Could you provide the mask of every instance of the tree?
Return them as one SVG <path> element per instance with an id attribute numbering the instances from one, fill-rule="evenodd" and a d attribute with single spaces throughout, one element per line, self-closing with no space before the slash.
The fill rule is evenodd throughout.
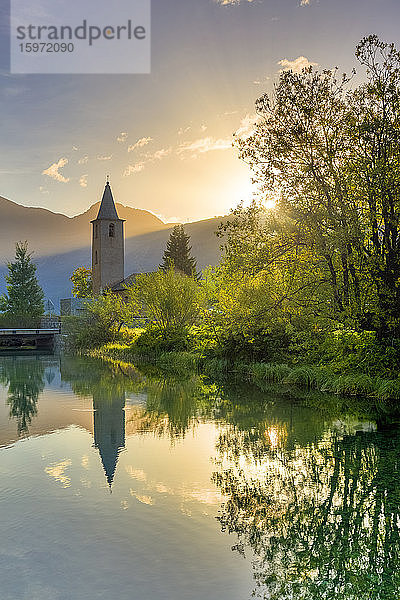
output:
<path id="1" fill-rule="evenodd" d="M 15 261 L 8 263 L 8 274 L 6 277 L 7 287 L 6 285 L 7 293 L 1 299 L 1 308 L 5 315 L 10 318 L 21 323 L 38 320 L 44 313 L 44 296 L 43 291 L 38 283 L 36 276 L 36 266 L 31 259 L 32 253 L 28 253 L 28 246 L 27 242 L 18 242 L 16 246 Z"/>
<path id="2" fill-rule="evenodd" d="M 137 317 L 139 310 L 139 306 L 133 294 L 127 288 L 128 300 L 107 290 L 101 295 L 95 298 L 89 298 L 84 301 L 84 309 L 79 317 L 69 317 L 67 324 L 70 346 L 74 349 L 79 349 L 100 346 L 106 343 L 114 341 L 118 338 L 123 327 L 131 325 L 135 317 Z"/>
<path id="3" fill-rule="evenodd" d="M 170 266 L 167 270 L 149 274 L 141 274 L 137 276 L 134 288 L 131 288 L 131 293 L 138 298 L 142 305 L 144 313 L 154 324 L 154 326 L 163 332 L 167 332 L 176 329 L 186 330 L 195 323 L 198 318 L 201 303 L 199 283 Z"/>
<path id="4" fill-rule="evenodd" d="M 344 76 L 340 79 L 335 71 L 315 72 L 311 66 L 300 73 L 283 72 L 272 98 L 265 94 L 256 103 L 258 121 L 251 136 L 238 141 L 241 155 L 252 167 L 263 192 L 276 197 L 278 210 L 291 224 L 293 232 L 290 245 L 286 245 L 285 232 L 280 236 L 282 252 L 300 251 L 305 247 L 318 258 L 323 269 L 323 280 L 329 283 L 328 303 L 332 316 L 342 321 L 349 319 L 355 324 L 376 329 L 381 337 L 400 336 L 400 187 L 399 183 L 400 143 L 399 107 L 400 103 L 400 54 L 394 46 L 379 41 L 375 35 L 361 41 L 355 54 L 366 71 L 367 83 L 350 90 L 350 79 Z"/>
<path id="5" fill-rule="evenodd" d="M 197 278 L 198 277 L 197 272 L 196 260 L 190 255 L 191 249 L 189 245 L 190 236 L 186 235 L 183 225 L 176 225 L 170 235 L 163 257 L 163 261 L 160 267 L 163 271 L 167 271 L 172 266 L 177 270 L 189 276 Z"/>
<path id="6" fill-rule="evenodd" d="M 79 298 L 86 298 L 91 297 L 93 293 L 92 282 L 92 269 L 82 266 L 75 269 L 70 279 L 73 284 L 72 293 L 74 297 Z"/>

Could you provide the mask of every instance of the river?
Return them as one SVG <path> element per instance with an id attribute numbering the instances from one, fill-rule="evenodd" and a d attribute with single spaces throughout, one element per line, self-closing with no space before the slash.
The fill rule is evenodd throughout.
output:
<path id="1" fill-rule="evenodd" d="M 0 357 L 0 599 L 7 600 L 249 600 L 253 595 L 271 600 L 320 600 L 324 599 L 397 600 L 400 596 L 399 480 L 400 430 L 394 408 L 373 402 L 284 389 L 262 391 L 248 385 L 205 379 L 196 374 L 175 376 L 82 358 L 16 355 Z"/>

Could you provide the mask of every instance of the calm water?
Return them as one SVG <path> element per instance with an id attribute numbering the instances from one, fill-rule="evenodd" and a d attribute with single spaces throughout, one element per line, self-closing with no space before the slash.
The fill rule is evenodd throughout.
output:
<path id="1" fill-rule="evenodd" d="M 248 600 L 252 594 L 272 600 L 324 599 L 393 600 L 400 599 L 399 478 L 400 427 L 392 408 L 354 400 L 347 401 L 316 394 L 297 397 L 213 382 L 194 376 L 183 378 L 163 377 L 126 367 L 109 367 L 94 361 L 70 358 L 0 356 L 0 600 L 153 600 Z"/>

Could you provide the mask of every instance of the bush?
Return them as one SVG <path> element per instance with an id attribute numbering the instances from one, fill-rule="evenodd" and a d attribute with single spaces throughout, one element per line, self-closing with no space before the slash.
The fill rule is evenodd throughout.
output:
<path id="1" fill-rule="evenodd" d="M 278 321 L 269 327 L 253 327 L 243 330 L 233 328 L 220 332 L 218 347 L 216 353 L 226 357 L 234 356 L 240 358 L 261 361 L 278 360 L 284 358 L 289 347 L 292 341 L 290 333 L 283 322 Z"/>
<path id="2" fill-rule="evenodd" d="M 78 316 L 64 317 L 62 323 L 62 330 L 67 336 L 66 350 L 79 351 L 99 347 L 115 340 L 115 335 L 111 330 L 103 326 L 101 322 L 86 315 Z"/>
<path id="3" fill-rule="evenodd" d="M 157 364 L 164 370 L 169 371 L 175 373 L 184 373 L 188 371 L 195 371 L 197 368 L 197 361 L 195 355 L 189 352 L 169 352 L 161 354 L 157 360 Z"/>
<path id="4" fill-rule="evenodd" d="M 400 368 L 400 339 L 394 339 L 387 341 L 377 341 L 375 332 L 369 331 L 358 332 L 353 330 L 343 329 L 326 334 L 324 341 L 315 349 L 313 358 L 336 373 L 356 374 L 361 372 L 372 376 L 377 375 L 396 379 Z"/>
<path id="5" fill-rule="evenodd" d="M 132 348 L 135 351 L 140 354 L 157 355 L 167 352 L 175 351 L 176 352 L 189 350 L 191 344 L 189 335 L 185 328 L 172 328 L 160 330 L 160 329 L 154 326 L 149 326 L 137 339 Z"/>

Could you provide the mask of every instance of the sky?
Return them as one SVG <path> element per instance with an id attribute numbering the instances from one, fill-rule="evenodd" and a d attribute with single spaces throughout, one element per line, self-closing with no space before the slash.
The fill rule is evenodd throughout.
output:
<path id="1" fill-rule="evenodd" d="M 226 214 L 242 200 L 247 202 L 252 194 L 251 172 L 232 146 L 232 134 L 236 131 L 245 134 L 254 119 L 254 102 L 265 92 L 271 92 L 281 69 L 301 67 L 312 62 L 320 68 L 338 67 L 348 73 L 355 66 L 354 47 L 363 36 L 373 33 L 400 46 L 400 1 L 394 0 L 152 0 L 152 69 L 149 75 L 10 75 L 6 16 L 8 0 L 0 0 L 0 195 L 25 206 L 38 206 L 72 216 L 83 212 L 101 197 L 107 174 L 110 178 L 115 199 L 123 204 L 151 211 L 166 221 L 192 221 Z"/>

